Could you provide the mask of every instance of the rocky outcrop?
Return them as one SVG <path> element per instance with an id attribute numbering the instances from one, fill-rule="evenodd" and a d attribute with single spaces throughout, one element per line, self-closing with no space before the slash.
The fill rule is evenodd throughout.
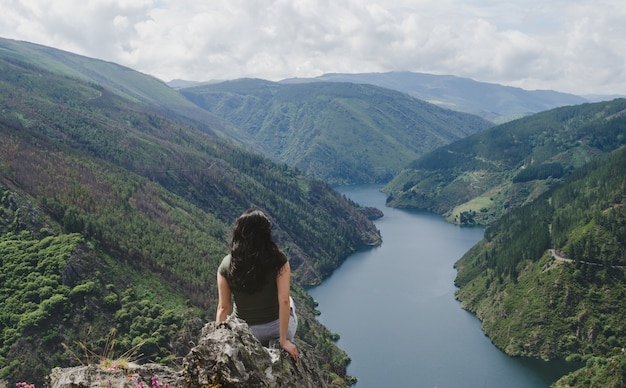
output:
<path id="1" fill-rule="evenodd" d="M 99 388 L 104 387 L 127 388 L 148 388 L 183 387 L 183 381 L 181 373 L 176 371 L 171 368 L 157 364 L 151 364 L 137 365 L 131 363 L 122 367 L 103 368 L 96 365 L 91 365 L 67 368 L 57 368 L 53 369 L 49 377 L 51 382 L 51 388 Z"/>
<path id="2" fill-rule="evenodd" d="M 130 365 L 124 368 L 117 367 L 106 370 L 94 365 L 61 369 L 55 367 L 50 376 L 51 388 L 75 388 L 110 387 L 126 388 L 149 387 L 179 387 L 183 388 L 214 387 L 326 387 L 325 380 L 310 347 L 302 341 L 297 342 L 299 350 L 299 361 L 295 362 L 288 353 L 280 349 L 263 347 L 253 335 L 245 322 L 237 319 L 229 319 L 223 323 L 211 322 L 205 325 L 199 342 L 184 359 L 182 371 L 155 364 L 137 365 Z"/>
<path id="3" fill-rule="evenodd" d="M 299 361 L 295 362 L 288 353 L 280 349 L 263 347 L 253 335 L 246 324 L 236 319 L 230 319 L 222 323 L 210 322 L 203 328 L 202 337 L 198 345 L 194 347 L 184 361 L 183 366 L 183 374 L 186 387 L 201 387 L 214 385 L 224 387 L 325 387 L 326 385 L 316 360 L 311 357 L 310 349 L 301 340 L 297 343 L 299 350 Z"/>

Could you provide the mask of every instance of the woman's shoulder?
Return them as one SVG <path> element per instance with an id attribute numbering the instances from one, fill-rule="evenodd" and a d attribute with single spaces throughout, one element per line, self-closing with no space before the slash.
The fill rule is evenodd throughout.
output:
<path id="1" fill-rule="evenodd" d="M 228 254 L 222 260 L 219 267 L 218 268 L 218 273 L 224 276 L 227 276 L 229 267 L 230 267 L 231 256 L 232 255 Z"/>

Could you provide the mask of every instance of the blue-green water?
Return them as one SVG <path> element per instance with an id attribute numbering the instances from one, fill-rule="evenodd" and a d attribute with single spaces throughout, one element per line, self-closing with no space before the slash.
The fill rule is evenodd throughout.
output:
<path id="1" fill-rule="evenodd" d="M 453 265 L 467 250 L 483 237 L 482 228 L 464 228 L 447 223 L 439 216 L 427 213 L 401 210 L 384 207 L 385 197 L 376 186 L 339 187 L 341 192 L 359 204 L 378 207 L 386 215 L 375 222 L 383 238 L 382 246 L 355 253 L 321 285 L 308 291 L 319 303 L 320 321 L 341 337 L 337 344 L 348 353 L 352 360 L 347 372 L 359 378 L 356 388 L 383 387 L 437 387 L 442 388 L 503 387 L 510 388 L 547 387 L 574 367 L 563 362 L 549 362 L 509 357 L 499 350 L 482 334 L 480 322 L 474 315 L 463 310 L 454 297 L 455 288 L 453 283 L 456 272 Z"/>

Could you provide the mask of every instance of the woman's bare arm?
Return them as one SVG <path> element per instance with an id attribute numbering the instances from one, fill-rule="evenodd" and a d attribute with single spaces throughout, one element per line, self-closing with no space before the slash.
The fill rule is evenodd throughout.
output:
<path id="1" fill-rule="evenodd" d="M 298 352 L 296 346 L 286 338 L 288 328 L 290 313 L 290 267 L 289 262 L 286 262 L 280 270 L 277 276 L 278 299 L 279 307 L 279 317 L 280 337 L 279 339 L 280 347 L 287 351 L 296 362 L 298 359 Z"/>
<path id="2" fill-rule="evenodd" d="M 232 307 L 231 304 L 231 291 L 226 278 L 222 275 L 218 273 L 217 275 L 218 293 L 218 305 L 216 315 L 216 321 L 219 322 L 225 321 L 227 317 L 231 312 Z"/>

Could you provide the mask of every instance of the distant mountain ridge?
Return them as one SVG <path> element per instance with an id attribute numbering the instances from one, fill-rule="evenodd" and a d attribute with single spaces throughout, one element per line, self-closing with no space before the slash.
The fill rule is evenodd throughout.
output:
<path id="1" fill-rule="evenodd" d="M 257 149 L 274 160 L 293 166 L 307 174 L 333 184 L 378 183 L 386 182 L 411 160 L 433 149 L 490 127 L 492 123 L 473 115 L 440 108 L 397 91 L 364 84 L 325 82 L 297 84 L 283 84 L 257 79 L 241 79 L 219 83 L 198 85 L 179 90 L 183 95 L 212 114 L 232 123 L 254 140 L 253 149 Z"/>
<path id="2" fill-rule="evenodd" d="M 279 81 L 286 84 L 316 82 L 347 82 L 369 84 L 403 92 L 419 99 L 453 110 L 474 114 L 489 120 L 499 123 L 534 113 L 562 106 L 579 104 L 587 102 L 585 98 L 570 94 L 547 90 L 530 91 L 519 88 L 490 83 L 480 82 L 465 78 L 449 75 L 439 75 L 401 71 L 396 72 L 350 74 L 334 73 L 312 78 L 291 78 Z"/>

